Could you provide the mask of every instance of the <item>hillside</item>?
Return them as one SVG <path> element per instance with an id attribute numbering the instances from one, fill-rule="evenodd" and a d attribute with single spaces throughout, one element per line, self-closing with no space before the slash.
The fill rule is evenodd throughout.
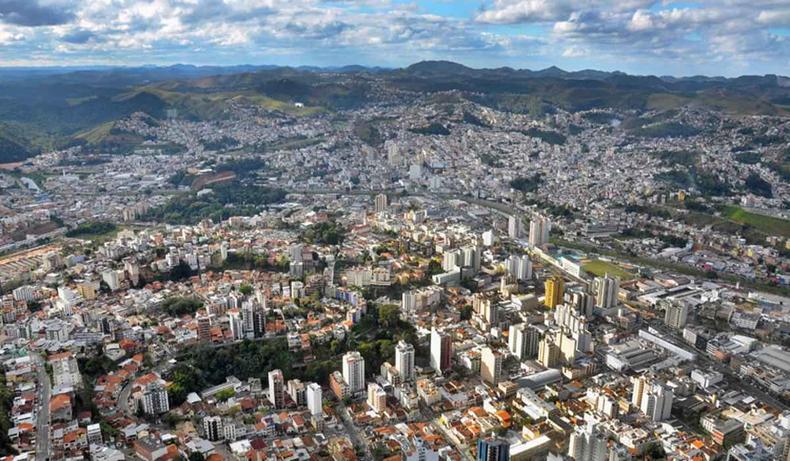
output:
<path id="1" fill-rule="evenodd" d="M 553 67 L 537 71 L 511 68 L 475 69 L 448 61 L 425 61 L 400 69 L 371 69 L 359 66 L 331 69 L 260 66 L 212 67 L 183 66 L 126 68 L 0 70 L 0 161 L 20 161 L 40 150 L 76 142 L 99 146 L 136 143 L 121 133 L 111 132 L 112 122 L 136 112 L 143 112 L 156 119 L 163 118 L 167 109 L 178 109 L 179 116 L 191 119 L 224 118 L 232 105 L 245 105 L 295 116 L 310 116 L 323 112 L 356 109 L 374 103 L 406 102 L 420 94 L 456 92 L 460 97 L 494 109 L 541 116 L 558 108 L 570 111 L 609 108 L 641 112 L 653 110 L 669 111 L 688 106 L 739 114 L 787 115 L 790 101 L 788 78 L 771 75 L 733 78 L 709 77 L 681 78 L 627 75 L 622 73 L 587 70 L 571 72 Z"/>

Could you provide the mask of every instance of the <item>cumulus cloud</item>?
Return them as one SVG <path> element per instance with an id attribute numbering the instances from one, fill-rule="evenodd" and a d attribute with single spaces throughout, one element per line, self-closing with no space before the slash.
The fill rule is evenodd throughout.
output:
<path id="1" fill-rule="evenodd" d="M 466 17 L 440 15 L 432 3 L 449 0 L 403 3 L 386 0 L 0 0 L 0 58 L 14 62 L 35 50 L 41 60 L 63 53 L 73 59 L 116 61 L 139 50 L 154 60 L 188 61 L 195 56 L 214 57 L 218 64 L 227 56 L 259 62 L 267 56 L 339 56 L 344 60 L 373 64 L 405 63 L 422 59 L 466 59 L 489 66 L 508 64 L 529 67 L 529 59 L 538 56 L 543 63 L 572 63 L 586 59 L 585 65 L 596 67 L 598 62 L 610 62 L 609 68 L 624 62 L 664 60 L 679 63 L 688 60 L 701 63 L 732 59 L 747 63 L 775 61 L 776 72 L 786 67 L 790 59 L 787 37 L 776 31 L 790 24 L 790 7 L 785 0 L 705 0 L 693 5 L 668 0 L 483 0 L 483 7 Z"/>
<path id="2" fill-rule="evenodd" d="M 34 27 L 39 26 L 47 26 L 67 23 L 75 17 L 67 4 L 57 3 L 46 3 L 40 0 L 0 0 L 0 22 L 17 25 Z"/>

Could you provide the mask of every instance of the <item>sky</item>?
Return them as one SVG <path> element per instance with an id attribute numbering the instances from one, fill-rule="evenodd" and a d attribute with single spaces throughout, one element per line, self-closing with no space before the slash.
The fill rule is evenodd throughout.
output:
<path id="1" fill-rule="evenodd" d="M 43 66 L 175 64 L 216 65 L 257 64 L 331 66 L 356 64 L 399 68 L 422 60 L 451 60 L 475 67 L 502 67 L 540 69 L 554 65 L 567 70 L 595 69 L 657 75 L 716 75 L 773 74 L 790 75 L 790 0 L 703 0 L 690 2 L 639 0 L 431 0 L 423 1 L 377 0 L 0 0 L 0 66 Z"/>

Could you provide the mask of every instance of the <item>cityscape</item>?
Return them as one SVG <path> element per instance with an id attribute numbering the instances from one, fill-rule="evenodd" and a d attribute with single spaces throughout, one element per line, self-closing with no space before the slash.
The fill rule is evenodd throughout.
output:
<path id="1" fill-rule="evenodd" d="M 744 11 L 743 37 L 773 36 L 750 66 L 763 75 L 699 56 L 702 75 L 654 76 L 611 66 L 619 55 L 601 53 L 601 70 L 589 70 L 587 59 L 559 51 L 513 66 L 479 37 L 440 55 L 441 47 L 412 56 L 430 32 L 443 41 L 474 32 L 490 38 L 514 28 L 545 30 L 539 39 L 560 45 L 629 49 L 622 66 L 676 66 L 668 51 L 652 58 L 640 47 L 600 38 L 624 16 L 637 42 L 648 27 L 677 29 L 714 48 L 730 37 L 718 6 L 646 1 L 640 8 L 603 2 L 594 13 L 565 1 L 536 12 L 544 2 L 492 1 L 471 12 L 463 1 L 414 6 L 317 3 L 128 1 L 117 14 L 137 18 L 121 28 L 100 2 L 0 2 L 0 461 L 508 461 L 629 461 L 633 460 L 790 461 L 790 81 L 787 54 L 788 4 L 757 1 L 758 17 Z M 403 45 L 408 63 L 370 60 L 358 31 L 385 26 L 385 18 L 414 27 Z M 250 34 L 253 21 L 273 47 L 292 37 L 293 48 L 274 52 L 271 65 L 252 58 L 238 35 Z M 141 41 L 146 27 L 165 33 L 172 14 L 185 44 Z M 307 19 L 322 13 L 356 24 L 318 27 Z M 305 22 L 282 25 L 275 19 L 289 11 L 304 12 Z M 125 54 L 135 49 L 153 65 L 144 65 Z M 680 45 L 656 34 L 655 47 Z M 687 15 L 696 17 L 689 30 L 676 25 Z M 614 21 L 588 33 L 591 21 Z M 315 59 L 321 53 L 338 60 L 332 65 Z M 201 50 L 210 63 L 188 59 Z M 552 63 L 529 71 L 529 63 Z"/>

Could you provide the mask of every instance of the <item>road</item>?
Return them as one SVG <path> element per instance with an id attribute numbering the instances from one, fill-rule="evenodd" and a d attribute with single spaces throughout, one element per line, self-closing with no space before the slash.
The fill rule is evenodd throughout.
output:
<path id="1" fill-rule="evenodd" d="M 350 437 L 352 442 L 355 447 L 362 447 L 364 451 L 365 455 L 364 459 L 373 459 L 373 457 L 368 443 L 366 437 L 360 435 L 358 430 L 351 419 L 348 409 L 342 401 L 338 403 L 337 409 L 342 422 L 346 430 L 346 434 Z"/>
<path id="2" fill-rule="evenodd" d="M 37 366 L 39 407 L 36 417 L 36 461 L 45 461 L 49 459 L 50 455 L 50 445 L 49 426 L 50 422 L 49 405 L 51 394 L 51 384 L 49 376 L 46 370 L 44 359 L 38 355 L 33 355 L 33 360 Z"/>

